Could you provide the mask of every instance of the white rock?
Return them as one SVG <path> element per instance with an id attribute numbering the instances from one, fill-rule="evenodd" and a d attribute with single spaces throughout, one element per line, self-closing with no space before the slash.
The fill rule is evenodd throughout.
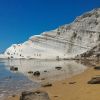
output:
<path id="1" fill-rule="evenodd" d="M 72 58 L 87 51 L 91 50 L 91 48 L 92 48 L 99 43 L 100 39 L 100 9 L 96 9 L 86 13 L 81 16 L 80 16 L 72 23 L 71 24 L 62 26 L 54 30 L 47 32 L 43 32 L 42 34 L 33 36 L 29 38 L 29 40 L 21 44 L 15 44 L 10 47 L 5 51 L 4 55 L 9 58 L 24 58 L 31 59 L 29 58 L 44 59 L 55 59 L 59 57 L 60 58 Z"/>

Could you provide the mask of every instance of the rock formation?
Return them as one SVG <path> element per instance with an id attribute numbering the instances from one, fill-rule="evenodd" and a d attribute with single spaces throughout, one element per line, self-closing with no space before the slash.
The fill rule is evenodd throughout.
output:
<path id="1" fill-rule="evenodd" d="M 44 32 L 39 35 L 36 35 L 29 38 L 29 40 L 21 44 L 14 44 L 5 51 L 4 55 L 8 58 L 24 58 L 31 59 L 29 58 L 42 59 L 51 59 L 68 58 L 73 58 L 88 51 L 89 51 L 99 44 L 100 38 L 100 9 L 98 8 L 84 14 L 83 15 L 76 18 L 75 21 L 70 24 L 61 26 L 58 28 L 54 30 L 48 32 Z"/>
<path id="2" fill-rule="evenodd" d="M 48 93 L 41 91 L 37 91 L 33 92 L 22 92 L 22 97 L 21 95 L 20 100 L 50 100 L 50 99 L 48 95 Z"/>

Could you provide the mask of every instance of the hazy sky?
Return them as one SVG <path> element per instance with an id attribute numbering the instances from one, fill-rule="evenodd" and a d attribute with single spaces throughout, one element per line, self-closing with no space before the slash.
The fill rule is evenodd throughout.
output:
<path id="1" fill-rule="evenodd" d="M 25 41 L 31 36 L 36 34 L 40 34 L 41 32 L 51 30 L 57 28 L 57 27 L 71 22 L 78 16 L 85 12 L 94 9 L 92 8 L 96 8 L 100 7 L 100 0 L 0 0 L 0 52 L 2 52 L 12 44 L 15 43 L 20 43 Z"/>

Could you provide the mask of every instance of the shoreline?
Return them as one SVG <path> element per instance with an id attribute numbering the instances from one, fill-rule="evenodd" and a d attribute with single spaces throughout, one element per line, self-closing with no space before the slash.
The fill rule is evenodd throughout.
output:
<path id="1" fill-rule="evenodd" d="M 94 70 L 94 68 L 90 66 L 89 68 L 82 73 L 71 77 L 72 78 L 63 79 L 65 80 L 57 81 L 53 82 L 51 87 L 43 87 L 37 90 L 41 90 L 47 92 L 51 100 L 99 100 L 100 98 L 99 99 L 100 88 L 99 84 L 88 84 L 87 82 L 93 77 L 97 75 L 100 75 L 100 71 L 98 70 Z M 19 96 L 14 96 L 16 97 L 9 97 L 9 99 L 7 100 L 19 100 Z M 70 84 L 71 81 L 74 84 Z"/>
<path id="2" fill-rule="evenodd" d="M 100 71 L 97 70 L 97 71 L 92 68 L 88 68 L 87 70 L 79 75 L 74 76 L 71 78 L 58 82 L 53 83 L 53 86 L 48 88 L 42 88 L 42 90 L 46 91 L 49 95 L 51 99 L 52 100 L 99 100 L 100 98 L 99 99 L 100 88 L 99 84 L 88 84 L 87 82 L 93 77 L 97 75 L 100 75 Z M 68 84 L 71 82 L 77 82 L 74 84 Z"/>

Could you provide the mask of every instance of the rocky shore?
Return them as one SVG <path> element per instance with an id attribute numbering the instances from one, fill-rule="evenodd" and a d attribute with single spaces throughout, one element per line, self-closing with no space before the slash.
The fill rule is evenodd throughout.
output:
<path id="1" fill-rule="evenodd" d="M 100 87 L 98 82 L 98 84 L 91 84 L 87 83 L 94 77 L 98 77 L 97 76 L 99 77 L 100 73 L 99 67 L 100 63 L 99 63 L 94 66 L 88 66 L 88 69 L 84 72 L 78 75 L 76 75 L 70 78 L 62 80 L 63 81 L 57 81 L 52 83 L 45 86 L 43 86 L 38 90 L 43 92 L 41 92 L 41 93 L 39 92 L 32 92 L 33 94 L 36 93 L 35 94 L 33 97 L 32 95 L 30 96 L 35 98 L 35 97 L 38 99 L 31 99 L 33 98 L 28 99 L 28 100 L 99 100 Z M 21 97 L 23 93 L 19 96 L 12 96 L 7 99 L 10 100 L 27 100 L 27 99 L 20 99 L 20 97 Z M 40 99 L 39 99 L 37 95 L 39 95 L 38 93 L 40 93 L 40 96 L 41 99 Z M 100 81 L 100 80 L 96 80 L 99 81 Z M 46 98 L 44 99 L 41 98 Z M 42 91 L 46 91 L 44 92 Z M 42 93 L 42 95 L 41 94 Z"/>

